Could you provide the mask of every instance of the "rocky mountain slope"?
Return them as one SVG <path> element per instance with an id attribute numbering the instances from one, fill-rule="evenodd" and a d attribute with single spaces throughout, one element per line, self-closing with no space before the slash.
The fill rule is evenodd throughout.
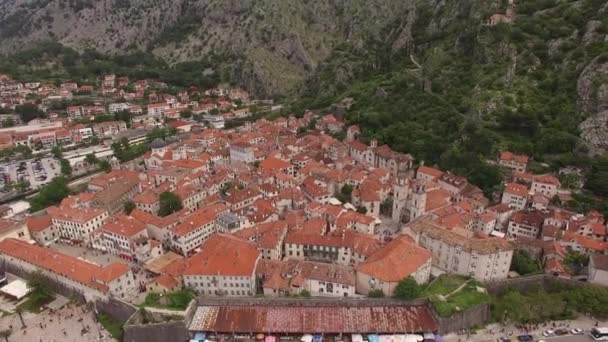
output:
<path id="1" fill-rule="evenodd" d="M 396 1 L 392 0 L 343 0 L 327 1 L 297 0 L 105 0 L 0 0 L 0 52 L 10 52 L 33 46 L 36 42 L 54 40 L 77 50 L 93 48 L 103 53 L 121 53 L 138 49 L 149 51 L 171 62 L 195 60 L 211 52 L 221 52 L 232 56 L 234 78 L 260 93 L 273 94 L 284 94 L 293 88 L 322 61 L 328 57 L 336 45 L 347 41 L 361 47 L 368 37 L 377 35 L 387 22 L 407 17 L 415 5 L 415 0 Z"/>

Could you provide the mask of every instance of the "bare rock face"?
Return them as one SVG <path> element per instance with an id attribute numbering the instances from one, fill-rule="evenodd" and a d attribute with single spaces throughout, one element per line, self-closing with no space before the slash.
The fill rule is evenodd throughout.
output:
<path id="1" fill-rule="evenodd" d="M 593 114 L 608 109 L 608 57 L 604 56 L 598 56 L 582 71 L 577 82 L 578 102 L 579 112 L 586 114 Z"/>
<path id="2" fill-rule="evenodd" d="M 577 83 L 578 101 L 578 106 L 579 112 L 588 117 L 585 121 L 580 124 L 581 136 L 590 148 L 591 152 L 595 154 L 608 150 L 608 57 L 604 56 L 598 56 L 586 67 L 580 75 Z"/>
<path id="3" fill-rule="evenodd" d="M 608 110 L 593 115 L 580 124 L 581 138 L 584 139 L 590 149 L 591 154 L 594 155 L 600 154 L 608 149 Z"/>

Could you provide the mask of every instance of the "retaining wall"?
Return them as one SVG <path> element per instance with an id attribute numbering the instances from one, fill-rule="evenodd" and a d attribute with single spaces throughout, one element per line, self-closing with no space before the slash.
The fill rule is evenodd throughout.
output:
<path id="1" fill-rule="evenodd" d="M 441 317 L 433 310 L 431 310 L 439 326 L 439 334 L 446 334 L 452 332 L 456 332 L 476 326 L 482 326 L 491 319 L 491 311 L 490 304 L 480 304 L 462 312 L 456 313 L 449 317 Z"/>

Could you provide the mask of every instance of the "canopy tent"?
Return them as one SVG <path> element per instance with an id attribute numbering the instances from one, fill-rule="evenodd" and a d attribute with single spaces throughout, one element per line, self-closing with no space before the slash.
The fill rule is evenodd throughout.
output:
<path id="1" fill-rule="evenodd" d="M 0 292 L 1 292 L 17 300 L 21 299 L 31 292 L 31 289 L 27 285 L 25 281 L 19 279 L 15 279 L 8 284 L 1 288 L 0 287 Z"/>
<path id="2" fill-rule="evenodd" d="M 204 342 L 206 339 L 206 334 L 203 332 L 197 332 L 193 335 L 195 336 L 191 339 L 190 338 L 190 342 Z"/>
<path id="3" fill-rule="evenodd" d="M 363 336 L 360 334 L 352 334 L 351 338 L 351 342 L 363 342 Z"/>
<path id="4" fill-rule="evenodd" d="M 312 342 L 313 338 L 313 336 L 309 334 L 306 334 L 302 336 L 300 341 L 303 342 Z"/>

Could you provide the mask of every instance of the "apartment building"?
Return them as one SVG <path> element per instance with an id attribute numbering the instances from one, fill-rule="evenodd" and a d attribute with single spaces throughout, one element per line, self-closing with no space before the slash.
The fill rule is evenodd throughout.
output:
<path id="1" fill-rule="evenodd" d="M 117 178 L 109 183 L 104 189 L 99 191 L 94 194 L 92 204 L 107 211 L 112 215 L 123 211 L 125 202 L 131 200 L 139 190 L 139 183 L 137 180 L 129 178 Z"/>
<path id="2" fill-rule="evenodd" d="M 141 241 L 147 241 L 149 237 L 144 223 L 130 216 L 122 215 L 117 215 L 110 218 L 96 231 L 92 235 L 92 247 L 98 250 L 119 256 L 128 260 L 132 260 L 136 258 L 136 250 Z"/>
<path id="3" fill-rule="evenodd" d="M 47 246 L 59 239 L 59 233 L 56 227 L 53 225 L 51 217 L 47 214 L 44 215 L 27 217 L 26 224 L 32 238 L 39 244 L 43 246 Z"/>
<path id="4" fill-rule="evenodd" d="M 529 159 L 529 157 L 525 155 L 519 155 L 506 151 L 500 154 L 499 161 L 499 165 L 510 169 L 515 172 L 525 172 Z"/>
<path id="5" fill-rule="evenodd" d="M 547 215 L 539 211 L 520 211 L 513 214 L 509 221 L 507 232 L 509 237 L 516 237 L 520 236 L 532 238 L 537 238 L 540 233 L 545 219 Z"/>
<path id="6" fill-rule="evenodd" d="M 81 205 L 62 205 L 58 207 L 48 207 L 47 212 L 50 217 L 55 228 L 61 238 L 77 241 L 89 242 L 92 232 L 98 229 L 105 221 L 109 215 L 108 211 L 103 209 Z"/>
<path id="7" fill-rule="evenodd" d="M 507 183 L 503 192 L 501 202 L 508 205 L 512 208 L 518 210 L 522 210 L 526 208 L 528 197 L 528 188 L 524 185 L 516 183 Z"/>
<path id="8" fill-rule="evenodd" d="M 182 218 L 179 224 L 169 229 L 172 238 L 170 242 L 172 249 L 185 256 L 191 255 L 200 245 L 216 231 L 216 219 L 218 214 L 228 211 L 228 207 L 222 204 L 217 204 L 204 207 Z"/>
<path id="9" fill-rule="evenodd" d="M 98 137 L 105 137 L 112 136 L 119 133 L 127 130 L 127 124 L 123 121 L 108 121 L 104 122 L 93 124 L 93 130 L 94 134 Z"/>
<path id="10" fill-rule="evenodd" d="M 214 234 L 201 245 L 201 252 L 194 255 L 187 260 L 188 268 L 182 273 L 185 286 L 195 290 L 201 295 L 213 296 L 243 297 L 256 295 L 256 279 L 255 268 L 262 256 L 254 244 L 230 235 L 222 234 Z"/>
<path id="11" fill-rule="evenodd" d="M 392 296 L 398 284 L 401 280 L 410 276 L 414 278 L 418 284 L 426 284 L 429 280 L 431 274 L 432 258 L 431 252 L 415 244 L 410 237 L 402 235 L 389 243 L 373 254 L 365 261 L 355 267 L 356 272 L 356 289 L 357 293 L 366 295 L 373 290 L 381 290 L 386 296 Z"/>
<path id="12" fill-rule="evenodd" d="M 136 209 L 155 215 L 157 214 L 160 208 L 160 202 L 159 195 L 152 191 L 148 190 L 134 196 L 132 200 L 136 207 Z"/>
<path id="13" fill-rule="evenodd" d="M 265 296 L 273 297 L 299 294 L 305 290 L 313 296 L 330 297 L 353 297 L 355 294 L 355 271 L 350 267 L 340 265 L 317 262 L 290 259 L 282 261 L 268 260 L 263 260 L 259 262 L 256 272 L 261 279 L 262 285 L 262 290 Z"/>
<path id="14" fill-rule="evenodd" d="M 446 272 L 472 277 L 480 281 L 502 280 L 507 278 L 510 266 L 514 248 L 507 240 L 495 238 L 485 238 L 469 237 L 439 226 L 427 218 L 423 218 L 405 226 L 404 231 L 409 236 L 420 246 L 430 251 L 433 257 L 432 263 L 434 267 Z"/>
<path id="15" fill-rule="evenodd" d="M 254 148 L 250 143 L 246 142 L 236 142 L 231 144 L 229 149 L 231 162 L 237 162 L 252 163 L 255 161 Z"/>
<path id="16" fill-rule="evenodd" d="M 235 236 L 253 242 L 261 253 L 261 258 L 265 260 L 281 260 L 283 256 L 283 245 L 285 237 L 287 233 L 288 222 L 280 220 L 261 224 L 240 230 L 234 234 Z"/>
<path id="17" fill-rule="evenodd" d="M 381 243 L 370 235 L 349 230 L 343 229 L 330 232 L 326 221 L 322 219 L 313 219 L 303 223 L 302 227 L 290 230 L 285 238 L 285 257 L 301 260 L 326 262 L 335 263 L 342 265 L 355 265 L 364 261 L 381 247 Z"/>
<path id="18" fill-rule="evenodd" d="M 553 176 L 549 175 L 542 175 L 538 176 L 535 176 L 531 186 L 531 190 L 536 194 L 540 194 L 544 195 L 550 199 L 557 195 L 558 190 L 561 184 L 557 178 Z"/>

